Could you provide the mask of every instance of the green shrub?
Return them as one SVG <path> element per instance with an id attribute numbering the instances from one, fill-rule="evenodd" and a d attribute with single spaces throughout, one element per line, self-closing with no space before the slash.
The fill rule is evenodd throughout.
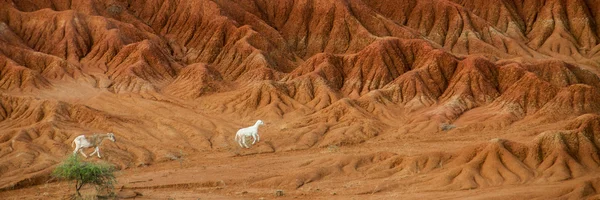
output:
<path id="1" fill-rule="evenodd" d="M 83 186 L 87 184 L 91 184 L 95 186 L 97 191 L 100 192 L 106 191 L 111 195 L 114 188 L 113 184 L 115 181 L 115 177 L 113 173 L 115 170 L 115 168 L 111 166 L 106 164 L 102 164 L 86 162 L 82 161 L 75 155 L 71 155 L 58 166 L 55 169 L 52 174 L 55 177 L 71 181 L 75 181 L 75 185 L 76 191 L 78 196 L 81 196 L 80 190 Z"/>
<path id="2" fill-rule="evenodd" d="M 440 125 L 440 129 L 443 131 L 448 131 L 453 129 L 457 127 L 453 124 L 443 123 Z"/>

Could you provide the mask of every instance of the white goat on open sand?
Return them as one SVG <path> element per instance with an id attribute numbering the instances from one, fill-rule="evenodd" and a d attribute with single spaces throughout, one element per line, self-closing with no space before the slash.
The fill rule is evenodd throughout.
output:
<path id="1" fill-rule="evenodd" d="M 257 120 L 257 122 L 252 126 L 244 128 L 239 129 L 236 134 L 235 139 L 239 144 L 242 147 L 250 148 L 246 143 L 246 137 L 247 137 L 251 136 L 254 140 L 252 144 L 254 144 L 260 140 L 260 137 L 258 133 L 258 128 L 260 125 L 264 125 L 263 121 L 261 120 Z"/>
<path id="2" fill-rule="evenodd" d="M 95 150 L 89 155 L 91 156 L 95 153 L 97 154 L 98 158 L 101 158 L 100 153 L 99 147 L 103 141 L 104 139 L 108 139 L 112 141 L 113 142 L 117 142 L 113 133 L 108 133 L 106 134 L 96 134 L 89 136 L 82 135 L 78 136 L 73 140 L 72 145 L 75 144 L 75 148 L 73 152 L 74 156 L 78 150 L 83 156 L 87 158 L 87 156 L 83 151 L 84 148 L 95 148 Z"/>

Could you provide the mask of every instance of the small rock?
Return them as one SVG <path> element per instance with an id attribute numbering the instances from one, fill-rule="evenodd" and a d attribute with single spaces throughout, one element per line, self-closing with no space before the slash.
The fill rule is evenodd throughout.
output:
<path id="1" fill-rule="evenodd" d="M 145 163 L 141 162 L 143 163 L 139 163 L 135 166 L 140 167 L 147 167 L 148 165 L 149 164 Z"/>
<path id="2" fill-rule="evenodd" d="M 284 191 L 282 190 L 277 190 L 275 193 L 276 198 L 277 197 L 282 196 L 284 196 Z"/>
<path id="3" fill-rule="evenodd" d="M 136 191 L 130 190 L 125 190 L 117 193 L 117 197 L 119 198 L 126 199 L 130 198 L 134 198 L 138 196 L 143 196 L 142 193 Z"/>

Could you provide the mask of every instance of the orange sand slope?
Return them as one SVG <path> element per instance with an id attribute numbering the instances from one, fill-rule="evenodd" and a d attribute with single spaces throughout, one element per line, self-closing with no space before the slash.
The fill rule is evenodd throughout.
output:
<path id="1" fill-rule="evenodd" d="M 114 132 L 118 142 L 104 142 L 101 147 L 102 158 L 87 158 L 92 161 L 102 160 L 117 165 L 120 190 L 139 190 L 149 198 L 249 198 L 272 197 L 274 189 L 284 189 L 287 196 L 303 198 L 467 198 L 597 198 L 600 185 L 600 2 L 589 0 L 512 1 L 508 0 L 475 1 L 469 0 L 326 0 L 322 1 L 262 0 L 229 1 L 193 0 L 30 1 L 2 0 L 0 6 L 0 195 L 16 198 L 56 198 L 71 191 L 49 177 L 53 168 L 72 152 L 71 141 L 80 134 Z M 261 140 L 250 149 L 240 148 L 234 140 L 236 129 L 252 125 L 259 118 L 267 123 L 259 128 Z M 56 189 L 34 195 L 30 191 L 42 186 Z"/>

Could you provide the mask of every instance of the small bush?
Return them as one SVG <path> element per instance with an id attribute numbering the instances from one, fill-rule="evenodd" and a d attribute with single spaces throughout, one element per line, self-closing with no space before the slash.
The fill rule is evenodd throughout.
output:
<path id="1" fill-rule="evenodd" d="M 122 7 L 112 4 L 114 5 L 110 5 L 107 9 L 108 12 L 113 15 L 117 15 L 121 13 L 123 11 Z"/>
<path id="2" fill-rule="evenodd" d="M 66 159 L 58 166 L 55 169 L 52 174 L 55 177 L 66 180 L 71 181 L 75 181 L 75 186 L 77 195 L 81 197 L 80 190 L 83 186 L 87 184 L 91 184 L 95 186 L 98 193 L 102 192 L 106 192 L 109 194 L 113 194 L 115 178 L 114 174 L 115 168 L 111 166 L 105 164 L 101 164 L 85 162 L 81 161 L 76 155 L 71 155 Z"/>
<path id="3" fill-rule="evenodd" d="M 282 190 L 276 190 L 275 195 L 276 197 L 283 196 L 284 196 L 284 191 Z"/>
<path id="4" fill-rule="evenodd" d="M 166 157 L 172 160 L 175 160 L 179 162 L 180 166 L 180 168 L 183 168 L 183 163 L 185 158 L 184 157 L 188 154 L 183 153 L 182 149 L 181 151 L 180 149 L 179 155 L 174 154 L 170 153 L 166 155 Z"/>
<path id="5" fill-rule="evenodd" d="M 339 146 L 335 145 L 329 145 L 327 148 L 328 151 L 332 153 L 334 152 L 338 152 L 339 150 Z"/>
<path id="6" fill-rule="evenodd" d="M 456 126 L 452 124 L 443 123 L 440 125 L 440 129 L 443 131 L 448 131 L 453 129 L 457 127 Z"/>

